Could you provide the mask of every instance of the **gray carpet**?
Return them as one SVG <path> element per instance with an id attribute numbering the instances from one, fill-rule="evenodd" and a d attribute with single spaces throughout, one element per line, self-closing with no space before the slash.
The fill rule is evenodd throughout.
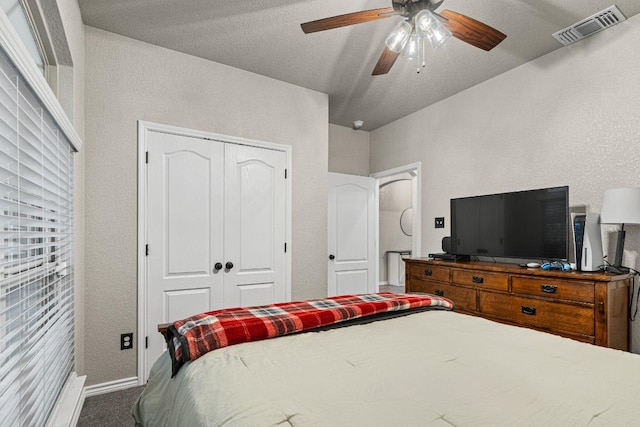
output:
<path id="1" fill-rule="evenodd" d="M 108 427 L 135 426 L 134 420 L 130 413 L 133 405 L 145 386 L 141 386 L 119 391 L 90 397 L 86 398 L 78 422 L 77 427 Z"/>

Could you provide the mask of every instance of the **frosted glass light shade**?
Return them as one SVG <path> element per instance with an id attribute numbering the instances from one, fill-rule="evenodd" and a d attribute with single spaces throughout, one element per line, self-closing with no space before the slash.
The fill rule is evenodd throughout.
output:
<path id="1" fill-rule="evenodd" d="M 422 41 L 416 34 L 412 34 L 407 42 L 406 42 L 401 54 L 403 58 L 411 60 L 418 58 L 420 47 Z"/>
<path id="2" fill-rule="evenodd" d="M 407 42 L 411 34 L 412 30 L 411 24 L 407 21 L 402 21 L 397 24 L 393 31 L 389 34 L 385 40 L 385 43 L 389 49 L 397 53 L 400 53 Z"/>
<path id="3" fill-rule="evenodd" d="M 433 48 L 437 49 L 443 45 L 452 35 L 451 33 L 432 12 L 426 9 L 419 12 L 415 17 L 415 23 L 416 33 L 422 38 L 429 39 Z"/>
<path id="4" fill-rule="evenodd" d="M 445 27 L 439 23 L 438 24 L 429 35 L 429 39 L 433 48 L 436 49 L 440 48 L 453 34 Z"/>
<path id="5" fill-rule="evenodd" d="M 602 205 L 602 209 L 600 217 L 601 223 L 610 224 L 640 224 L 640 188 L 619 188 L 615 189 L 610 189 L 605 191 Z"/>
<path id="6" fill-rule="evenodd" d="M 416 32 L 421 38 L 428 38 L 430 32 L 432 28 L 435 24 L 436 19 L 430 11 L 425 9 L 416 14 L 414 19 L 415 24 Z"/>

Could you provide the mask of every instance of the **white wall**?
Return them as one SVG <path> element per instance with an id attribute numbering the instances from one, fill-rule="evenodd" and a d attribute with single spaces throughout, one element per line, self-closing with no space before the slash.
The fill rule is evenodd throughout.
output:
<path id="1" fill-rule="evenodd" d="M 55 79 L 57 84 L 53 89 L 74 126 L 79 136 L 83 139 L 84 133 L 84 28 L 77 0 L 56 0 L 55 4 L 42 3 L 45 7 L 56 8 L 62 22 L 62 29 L 54 25 L 49 27 L 50 34 L 53 39 L 57 54 L 71 58 L 72 64 L 66 64 L 58 66 L 61 76 Z M 74 280 L 75 286 L 74 303 L 75 311 L 74 315 L 75 325 L 75 371 L 80 375 L 84 375 L 84 291 L 85 287 L 84 264 L 84 148 L 74 155 L 74 215 L 75 231 L 74 258 Z M 62 48 L 68 46 L 69 52 L 59 52 Z M 64 39 L 64 43 L 58 43 L 59 39 Z"/>
<path id="2" fill-rule="evenodd" d="M 625 186 L 640 186 L 640 48 L 640 15 L 569 47 L 560 49 L 372 132 L 370 139 L 371 173 L 418 161 L 423 163 L 423 255 L 439 251 L 442 237 L 449 234 L 449 198 L 560 185 L 570 185 L 570 205 L 586 205 L 591 211 L 600 212 L 604 189 Z M 640 270 L 637 255 L 640 248 L 640 226 L 628 226 L 624 264 Z M 604 226 L 605 252 L 613 256 L 614 243 L 610 237 L 612 226 Z M 633 352 L 640 352 L 640 321 L 633 322 Z M 432 219 L 443 215 L 446 219 L 446 229 L 434 230 Z"/>
<path id="3" fill-rule="evenodd" d="M 369 176 L 369 132 L 358 130 L 354 130 L 340 125 L 329 124 L 329 149 L 328 147 L 329 158 L 328 162 L 329 172 L 341 173 L 354 175 Z"/>
<path id="4" fill-rule="evenodd" d="M 387 283 L 389 281 L 387 265 L 387 260 L 386 251 L 412 251 L 412 237 L 405 235 L 400 226 L 400 219 L 404 210 L 412 207 L 412 177 L 405 173 L 380 180 L 379 197 L 379 252 L 378 256 L 379 268 L 379 282 Z M 385 185 L 383 185 L 387 182 L 391 182 Z"/>
<path id="5" fill-rule="evenodd" d="M 137 119 L 293 146 L 293 169 L 291 176 L 293 182 L 292 297 L 296 300 L 326 296 L 326 176 L 328 168 L 328 99 L 327 95 L 226 66 L 130 39 L 90 27 L 85 27 L 86 83 L 85 87 L 86 195 L 86 286 L 85 354 L 88 385 L 136 376 L 136 350 L 119 350 L 120 333 L 137 331 L 136 307 L 137 283 L 136 239 L 137 233 Z"/>

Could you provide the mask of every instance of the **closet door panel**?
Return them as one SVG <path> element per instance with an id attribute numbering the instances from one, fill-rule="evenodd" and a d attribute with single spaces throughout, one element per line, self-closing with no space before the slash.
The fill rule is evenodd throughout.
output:
<path id="1" fill-rule="evenodd" d="M 225 302 L 232 306 L 241 305 L 267 304 L 284 301 L 286 297 L 285 286 L 285 229 L 286 183 L 285 178 L 286 156 L 285 152 L 228 143 L 225 147 L 225 212 L 224 243 L 225 263 L 230 262 L 234 265 L 225 276 Z"/>
<path id="2" fill-rule="evenodd" d="M 147 231 L 148 254 L 146 258 L 147 266 L 147 311 L 148 361 L 154 361 L 166 347 L 162 338 L 156 331 L 157 324 L 167 323 L 200 313 L 224 307 L 223 272 L 215 269 L 215 262 L 222 262 L 223 254 L 222 232 L 223 224 L 224 143 L 159 132 L 150 132 L 148 136 Z"/>

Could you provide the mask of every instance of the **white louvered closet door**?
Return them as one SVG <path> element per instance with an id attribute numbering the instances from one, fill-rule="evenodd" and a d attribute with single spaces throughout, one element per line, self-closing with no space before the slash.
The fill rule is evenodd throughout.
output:
<path id="1" fill-rule="evenodd" d="M 0 234 L 1 238 L 0 263 L 0 424 L 10 426 L 44 426 L 74 366 L 73 270 L 72 259 L 73 235 L 73 151 L 63 134 L 4 55 L 0 53 Z"/>

